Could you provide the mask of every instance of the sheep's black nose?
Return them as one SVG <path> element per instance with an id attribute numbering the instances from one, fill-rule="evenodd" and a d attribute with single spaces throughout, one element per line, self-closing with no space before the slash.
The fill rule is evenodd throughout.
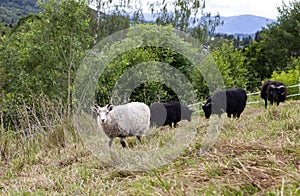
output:
<path id="1" fill-rule="evenodd" d="M 101 119 L 101 122 L 104 123 L 105 121 L 105 119 Z"/>

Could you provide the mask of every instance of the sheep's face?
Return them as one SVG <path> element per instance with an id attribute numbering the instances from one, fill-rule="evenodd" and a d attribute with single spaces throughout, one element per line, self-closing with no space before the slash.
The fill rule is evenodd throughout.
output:
<path id="1" fill-rule="evenodd" d="M 211 105 L 212 107 L 212 102 L 207 102 L 207 103 L 202 105 L 202 108 L 205 114 L 205 116 L 208 120 L 209 119 L 212 112 L 211 107 L 212 109 Z"/>
<path id="2" fill-rule="evenodd" d="M 113 107 L 113 106 L 109 104 L 104 107 L 96 106 L 95 106 L 91 108 L 95 113 L 97 113 L 98 122 L 103 125 L 103 124 L 107 123 L 108 118 L 110 110 L 111 111 Z"/>
<path id="3" fill-rule="evenodd" d="M 284 96 L 286 93 L 286 87 L 282 85 L 278 86 L 276 86 L 272 84 L 271 86 L 270 84 L 269 90 L 270 94 L 272 97 L 274 101 L 280 101 L 282 96 Z"/>

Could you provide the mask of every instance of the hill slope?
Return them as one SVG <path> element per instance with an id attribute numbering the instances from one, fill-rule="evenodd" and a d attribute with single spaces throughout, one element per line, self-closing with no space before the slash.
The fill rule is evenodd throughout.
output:
<path id="1" fill-rule="evenodd" d="M 153 135 L 144 137 L 142 144 L 136 145 L 134 139 L 127 140 L 132 151 L 137 151 L 163 144 L 177 133 L 183 133 L 192 127 L 196 128 L 197 132 L 194 138 L 194 144 L 188 146 L 184 152 L 164 166 L 147 172 L 139 172 L 123 171 L 116 169 L 106 162 L 102 157 L 96 158 L 80 143 L 72 141 L 72 136 L 65 126 L 64 146 L 59 145 L 55 142 L 62 131 L 61 127 L 49 134 L 25 138 L 17 138 L 8 133 L 0 139 L 1 154 L 0 185 L 2 194 L 28 194 L 32 193 L 47 194 L 92 194 L 115 195 L 119 194 L 132 195 L 138 194 L 153 195 L 163 195 L 167 194 L 178 195 L 245 195 L 256 194 L 260 195 L 273 194 L 295 195 L 300 194 L 299 186 L 300 182 L 300 101 L 288 101 L 277 107 L 272 107 L 266 110 L 262 105 L 256 106 L 247 106 L 240 120 L 224 118 L 224 125 L 214 146 L 206 153 L 201 156 L 197 155 L 210 121 L 206 120 L 196 113 L 191 123 L 182 122 L 177 129 L 162 128 Z M 116 149 L 121 145 L 117 142 L 112 145 Z M 112 159 L 114 154 L 112 150 L 110 154 Z M 128 151 L 122 149 L 123 155 Z"/>
<path id="2" fill-rule="evenodd" d="M 0 5 L 0 13 L 1 23 L 5 23 L 10 24 L 15 23 L 20 17 L 25 16 L 29 14 L 36 13 L 39 11 L 36 5 L 37 0 L 1 0 Z"/>
<path id="3" fill-rule="evenodd" d="M 266 25 L 276 21 L 275 20 L 269 19 L 262 17 L 251 15 L 239 15 L 241 16 L 221 17 L 221 20 L 225 21 L 224 22 L 223 26 L 219 26 L 215 29 L 217 33 L 228 34 L 254 34 L 258 31 L 262 29 L 262 27 L 266 27 Z"/>

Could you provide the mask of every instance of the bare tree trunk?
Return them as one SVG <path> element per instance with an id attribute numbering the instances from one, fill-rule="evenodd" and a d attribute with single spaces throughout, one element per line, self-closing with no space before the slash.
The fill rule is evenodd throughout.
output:
<path id="1" fill-rule="evenodd" d="M 71 115 L 71 105 L 72 99 L 71 101 L 72 85 L 72 79 L 71 81 L 72 73 L 72 68 L 74 63 L 74 59 L 72 51 L 72 40 L 71 42 L 70 40 L 69 56 L 66 56 L 65 52 L 64 52 L 61 47 L 62 52 L 67 68 L 68 68 L 67 73 L 67 107 L 67 118 L 69 119 Z M 71 40 L 73 39 L 73 34 L 71 31 L 70 34 Z"/>
<path id="2" fill-rule="evenodd" d="M 72 50 L 73 50 L 72 47 L 73 45 L 72 41 L 70 43 L 70 47 L 69 51 L 70 50 L 69 58 L 68 75 L 68 90 L 67 94 L 68 92 L 67 99 L 67 114 L 68 120 L 70 119 L 71 111 L 71 106 L 72 98 L 71 100 L 72 86 L 72 79 L 71 81 L 72 74 L 72 70 L 74 62 L 74 58 Z M 71 40 L 72 40 L 73 36 L 73 34 L 71 31 L 70 35 L 71 33 Z"/>
<path id="3" fill-rule="evenodd" d="M 1 130 L 1 134 L 3 138 L 5 132 L 4 125 L 4 119 L 3 108 L 1 107 L 3 107 L 1 103 L 0 107 L 1 105 L 0 110 L 0 118 Z M 4 96 L 2 91 L 1 95 L 0 99 L 1 97 L 1 101 L 3 96 Z M 300 81 L 300 76 L 299 79 Z"/>
<path id="4" fill-rule="evenodd" d="M 67 114 L 68 120 L 71 114 L 71 92 L 72 94 L 71 85 L 72 85 L 71 82 L 71 76 L 72 63 L 70 63 L 71 65 L 69 65 L 68 70 L 68 85 L 67 100 Z"/>
<path id="5" fill-rule="evenodd" d="M 98 34 L 100 27 L 101 17 L 100 19 L 101 15 L 101 6 L 102 2 L 103 1 L 99 0 L 95 3 L 97 3 L 96 10 L 96 15 L 97 13 L 96 20 L 96 29 L 94 33 L 94 45 L 96 45 L 98 41 Z"/>

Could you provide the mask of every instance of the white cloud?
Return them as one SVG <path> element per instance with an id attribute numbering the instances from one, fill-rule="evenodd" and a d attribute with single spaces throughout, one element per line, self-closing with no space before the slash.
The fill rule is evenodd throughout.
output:
<path id="1" fill-rule="evenodd" d="M 220 13 L 221 16 L 231 16 L 238 15 L 249 14 L 266 17 L 269 18 L 274 19 L 278 16 L 277 7 L 281 7 L 282 5 L 282 1 L 284 1 L 287 5 L 290 0 L 206 0 L 206 8 L 205 10 L 212 13 L 213 14 Z"/>
<path id="2" fill-rule="evenodd" d="M 253 15 L 266 17 L 272 19 L 276 19 L 278 15 L 277 8 L 282 6 L 282 2 L 289 4 L 289 0 L 206 0 L 206 7 L 204 11 L 214 14 L 220 13 L 221 16 L 231 16 L 249 14 Z M 160 0 L 136 0 L 131 2 L 131 6 L 134 7 L 139 6 L 140 3 L 142 3 L 143 11 L 150 14 L 149 3 L 153 3 Z M 113 0 L 116 4 L 120 4 L 120 0 Z M 166 2 L 172 2 L 175 0 L 168 0 Z"/>
<path id="3" fill-rule="evenodd" d="M 206 0 L 206 6 L 205 11 L 210 12 L 213 14 L 220 13 L 221 16 L 231 16 L 247 14 L 266 17 L 272 19 L 276 19 L 278 15 L 277 7 L 281 7 L 282 6 L 282 2 L 284 2 L 288 5 L 290 0 Z M 143 0 L 142 2 L 145 11 L 148 10 L 147 2 L 154 2 L 158 0 Z M 171 2 L 174 0 L 169 0 L 166 2 Z"/>

